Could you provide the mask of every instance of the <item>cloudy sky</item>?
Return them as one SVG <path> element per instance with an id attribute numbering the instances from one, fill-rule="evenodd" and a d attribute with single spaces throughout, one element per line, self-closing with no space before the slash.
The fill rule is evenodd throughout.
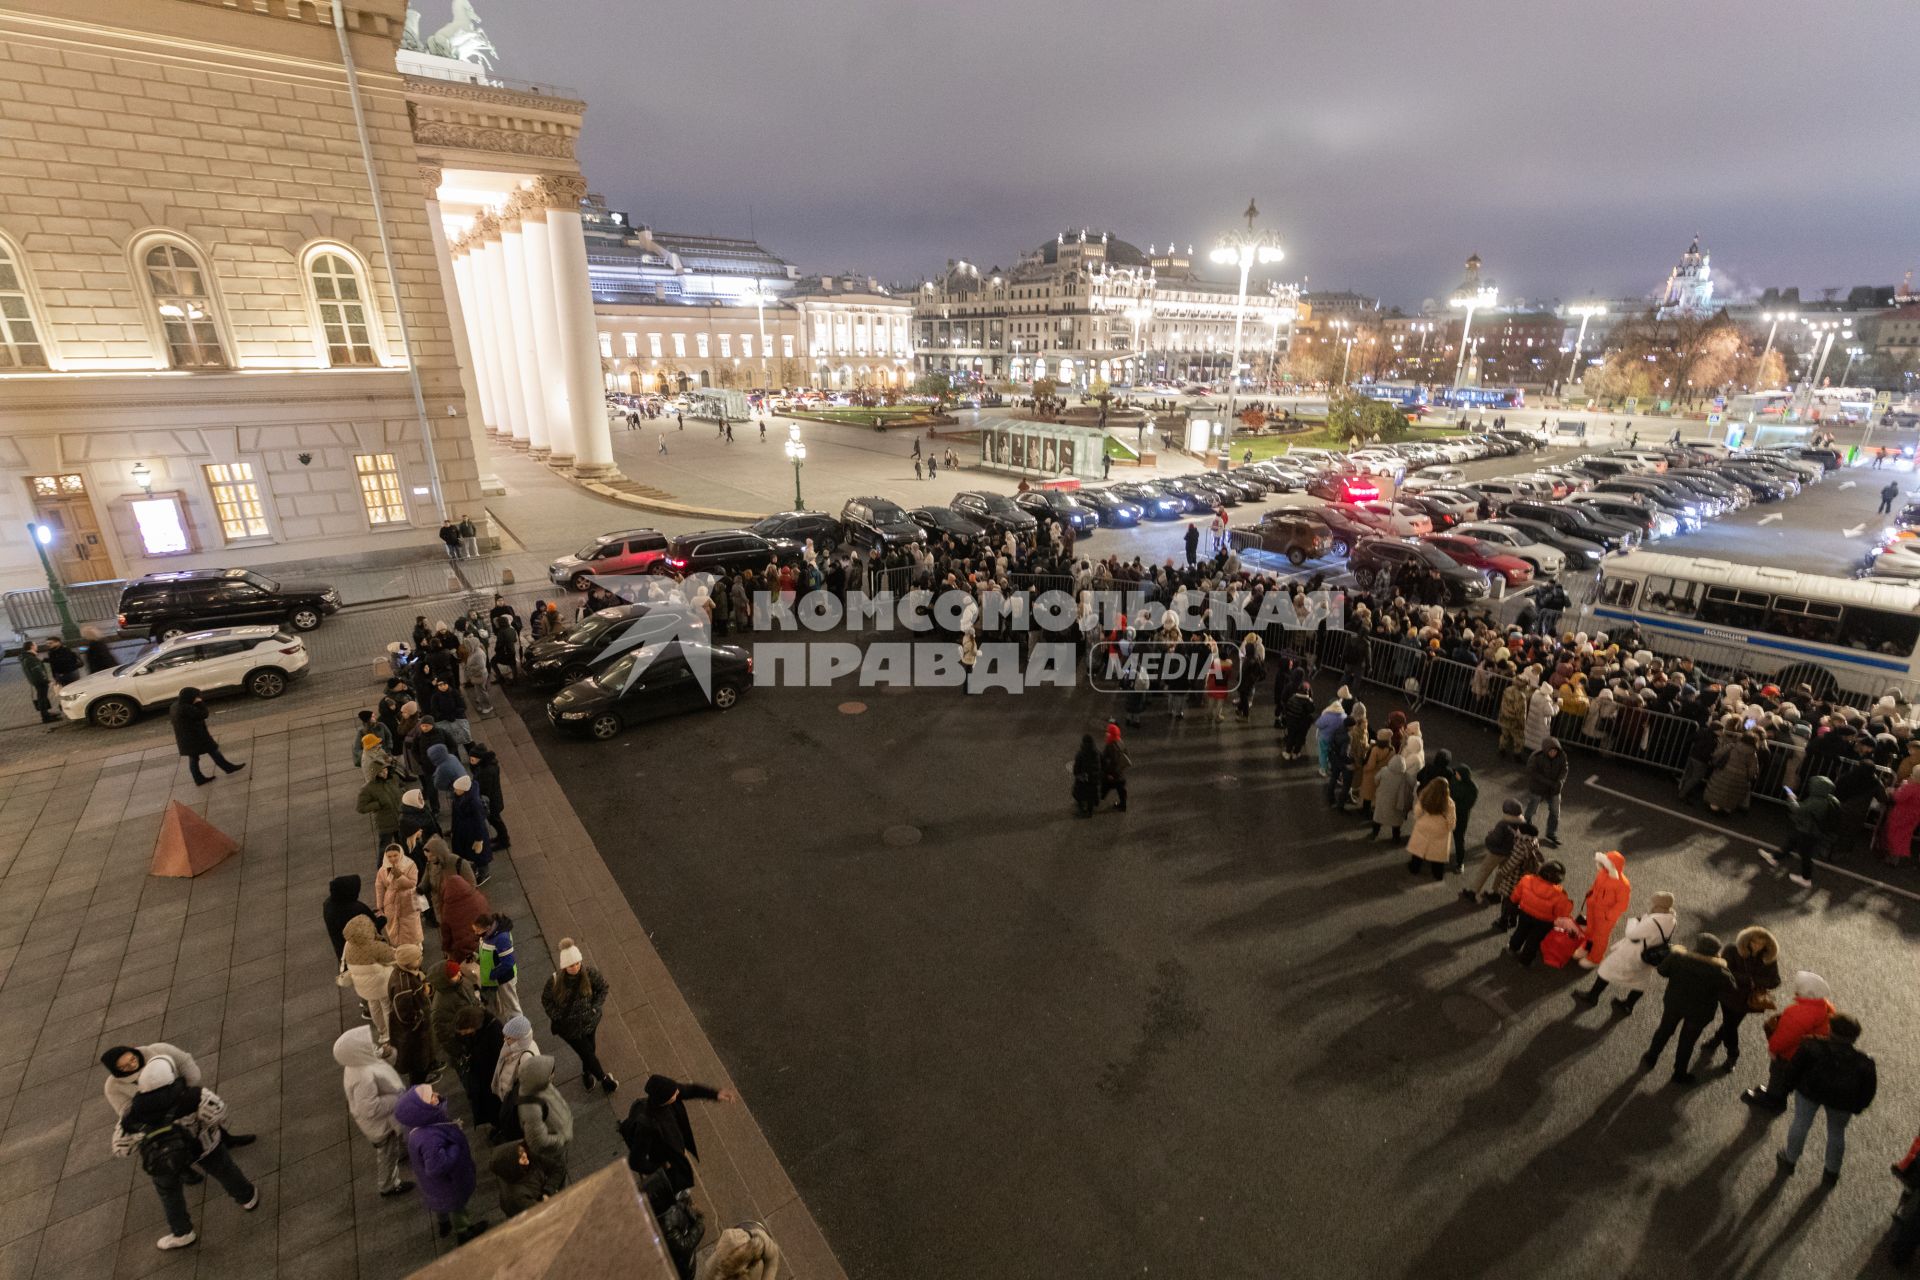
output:
<path id="1" fill-rule="evenodd" d="M 1853 0 L 1831 7 L 1778 0 L 1477 0 L 1467 5 L 1404 0 L 1190 0 L 1174 5 L 1133 0 L 474 0 L 508 76 L 565 82 L 589 100 L 583 162 L 591 185 L 638 220 L 668 230 L 747 235 L 809 271 L 863 270 L 889 280 L 917 280 L 955 257 L 1002 266 L 1062 228 L 1092 225 L 1137 242 L 1205 242 L 1233 222 L 1251 194 L 1287 243 L 1286 276 L 1320 289 L 1355 288 L 1407 305 L 1449 291 L 1473 251 L 1509 297 L 1622 296 L 1652 292 L 1696 229 L 1703 235 L 1723 290 L 1891 283 L 1920 261 L 1920 165 L 1914 164 L 1920 2 Z M 418 0 L 429 32 L 445 20 L 446 0 Z"/>

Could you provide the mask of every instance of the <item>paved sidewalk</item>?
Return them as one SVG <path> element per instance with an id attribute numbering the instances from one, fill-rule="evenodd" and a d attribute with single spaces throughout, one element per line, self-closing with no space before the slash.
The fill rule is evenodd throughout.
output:
<path id="1" fill-rule="evenodd" d="M 0 769 L 0 1026 L 0 1280 L 162 1277 L 324 1277 L 328 1280 L 400 1277 L 435 1256 L 437 1245 L 416 1196 L 380 1200 L 372 1186 L 372 1150 L 348 1119 L 330 1044 L 359 1014 L 350 993 L 339 991 L 319 911 L 332 875 L 359 872 L 371 887 L 372 841 L 364 819 L 352 812 L 360 777 L 349 766 L 344 732 L 365 691 L 242 722 L 216 712 L 214 732 L 246 772 L 196 789 L 169 742 L 132 748 L 118 736 Z M 572 1053 L 551 1044 L 578 1126 L 570 1158 L 577 1175 L 623 1155 L 614 1125 L 653 1068 L 724 1085 L 728 1077 L 512 710 L 503 702 L 500 718 L 477 722 L 482 737 L 500 750 L 514 850 L 497 859 L 488 897 L 516 920 L 516 941 L 537 1036 L 546 1030 L 536 991 L 551 972 L 552 939 L 570 932 L 613 983 L 602 1054 L 626 1085 L 615 1101 L 582 1094 Z M 134 1160 L 112 1158 L 98 1055 L 108 1045 L 158 1039 L 188 1048 L 232 1110 L 232 1126 L 260 1137 L 235 1157 L 263 1191 L 262 1211 L 244 1216 L 223 1195 L 188 1189 L 202 1242 L 174 1254 L 153 1247 L 164 1227 L 157 1198 Z M 702 1108 L 698 1124 L 710 1230 L 750 1216 L 769 1222 L 803 1280 L 842 1274 L 744 1106 Z M 153 879 L 146 871 L 164 808 L 178 798 L 242 841 L 242 852 L 194 880 Z M 475 1140 L 483 1179 L 474 1206 L 499 1218 L 485 1172 L 486 1145 Z"/>

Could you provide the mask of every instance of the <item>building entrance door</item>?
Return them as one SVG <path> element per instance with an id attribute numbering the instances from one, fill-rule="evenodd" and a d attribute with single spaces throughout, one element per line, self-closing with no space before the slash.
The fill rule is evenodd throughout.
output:
<path id="1" fill-rule="evenodd" d="M 69 584 L 113 578 L 113 565 L 83 477 L 77 474 L 30 476 L 27 481 L 34 510 L 34 519 L 52 532 L 46 550 L 64 584 Z"/>

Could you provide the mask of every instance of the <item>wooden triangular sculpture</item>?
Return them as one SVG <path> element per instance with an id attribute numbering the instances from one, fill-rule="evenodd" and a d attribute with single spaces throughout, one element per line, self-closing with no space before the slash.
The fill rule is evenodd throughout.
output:
<path id="1" fill-rule="evenodd" d="M 200 815 L 178 801 L 173 801 L 165 812 L 150 869 L 151 875 L 173 877 L 194 877 L 212 868 L 240 849 L 239 844 Z"/>
<path id="2" fill-rule="evenodd" d="M 470 1244 L 412 1273 L 411 1280 L 676 1280 L 677 1274 L 661 1235 L 624 1160 L 616 1161 L 567 1187 L 556 1195 L 496 1226 Z"/>

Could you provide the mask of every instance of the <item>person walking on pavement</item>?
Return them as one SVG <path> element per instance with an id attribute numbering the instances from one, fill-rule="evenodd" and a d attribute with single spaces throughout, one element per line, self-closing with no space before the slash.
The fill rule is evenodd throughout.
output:
<path id="1" fill-rule="evenodd" d="M 1678 927 L 1673 895 L 1663 891 L 1654 894 L 1648 912 L 1627 922 L 1620 943 L 1609 947 L 1595 973 L 1595 982 L 1587 990 L 1574 993 L 1573 998 L 1591 1007 L 1597 1005 L 1602 992 L 1611 985 L 1627 992 L 1624 998 L 1616 996 L 1612 1003 L 1616 1016 L 1627 1016 L 1652 985 L 1658 966 L 1671 952 L 1672 939 Z"/>
<path id="2" fill-rule="evenodd" d="M 1679 1032 L 1671 1083 L 1690 1086 L 1697 1080 L 1689 1068 L 1697 1040 L 1723 1003 L 1737 992 L 1737 986 L 1722 953 L 1723 945 L 1715 934 L 1701 933 L 1693 950 L 1675 946 L 1658 968 L 1659 974 L 1667 979 L 1662 1016 L 1649 1047 L 1639 1063 L 1641 1071 L 1652 1070 L 1676 1028 Z"/>
<path id="3" fill-rule="evenodd" d="M 1880 490 L 1880 499 L 1876 514 L 1891 514 L 1893 501 L 1899 496 L 1899 487 L 1897 482 L 1891 481 Z M 1874 465 L 1879 466 L 1877 457 Z"/>
<path id="4" fill-rule="evenodd" d="M 1198 556 L 1198 549 L 1200 541 L 1200 533 L 1196 524 L 1189 520 L 1186 526 L 1184 541 L 1186 563 L 1189 569 L 1196 567 Z"/>
<path id="5" fill-rule="evenodd" d="M 53 709 L 51 703 L 51 676 L 48 666 L 42 658 L 38 644 L 29 639 L 21 646 L 20 661 L 22 671 L 32 690 L 33 705 L 43 723 L 55 722 L 61 718 Z"/>
<path id="6" fill-rule="evenodd" d="M 1845 1151 L 1845 1131 L 1851 1119 L 1869 1108 L 1877 1092 L 1877 1073 L 1874 1060 L 1856 1047 L 1862 1028 L 1857 1018 L 1839 1012 L 1832 1017 L 1828 1037 L 1807 1041 L 1794 1056 L 1786 1080 L 1793 1092 L 1794 1112 L 1778 1162 L 1788 1174 L 1796 1168 L 1817 1111 L 1825 1111 L 1827 1138 L 1822 1182 L 1829 1187 L 1838 1182 Z"/>
<path id="7" fill-rule="evenodd" d="M 1595 852 L 1595 878 L 1582 904 L 1581 915 L 1584 919 L 1583 938 L 1576 952 L 1585 951 L 1579 962 L 1582 968 L 1596 968 L 1605 957 L 1614 927 L 1630 902 L 1631 884 L 1625 873 L 1623 855 L 1616 850 Z"/>
<path id="8" fill-rule="evenodd" d="M 1768 1020 L 1769 1071 L 1767 1084 L 1761 1088 L 1751 1088 L 1741 1093 L 1741 1100 L 1749 1105 L 1778 1114 L 1785 1109 L 1791 1093 L 1787 1078 L 1792 1060 L 1806 1041 L 1827 1035 L 1834 1012 L 1829 985 L 1818 974 L 1801 970 L 1794 977 L 1794 998 L 1787 1008 Z"/>
<path id="9" fill-rule="evenodd" d="M 189 771 L 196 785 L 208 785 L 212 780 L 201 771 L 200 758 L 205 754 L 226 774 L 232 774 L 245 767 L 245 762 L 230 762 L 223 755 L 208 726 L 209 714 L 199 689 L 189 686 L 181 690 L 170 712 L 171 725 L 178 753 L 189 760 Z"/>
<path id="10" fill-rule="evenodd" d="M 111 645 L 96 627 L 89 626 L 82 628 L 82 635 L 86 642 L 83 652 L 88 675 L 114 669 L 119 663 Z"/>
<path id="11" fill-rule="evenodd" d="M 1740 1056 L 1738 1033 L 1741 1024 L 1750 1013 L 1768 1011 L 1774 1007 L 1773 993 L 1782 983 L 1777 963 L 1778 945 L 1772 934 L 1764 928 L 1751 926 L 1741 930 L 1722 953 L 1736 984 L 1736 992 L 1722 1001 L 1721 1022 L 1718 1030 L 1701 1051 L 1701 1064 L 1718 1048 L 1726 1049 L 1725 1071 L 1733 1070 Z"/>
<path id="12" fill-rule="evenodd" d="M 643 1098 L 635 1102 L 617 1129 L 627 1146 L 629 1167 L 642 1175 L 664 1168 L 674 1193 L 694 1186 L 693 1161 L 699 1158 L 696 1142 L 685 1105 L 687 1101 L 739 1102 L 738 1094 L 730 1089 L 720 1089 L 655 1074 L 645 1081 Z"/>
<path id="13" fill-rule="evenodd" d="M 164 1209 L 169 1233 L 156 1242 L 161 1251 L 190 1247 L 198 1238 L 183 1189 L 185 1176 L 196 1163 L 222 1186 L 244 1212 L 258 1208 L 260 1193 L 234 1161 L 223 1138 L 228 1106 L 217 1094 L 179 1079 L 169 1058 L 155 1056 L 140 1070 L 135 1097 L 117 1122 L 111 1140 L 113 1155 L 123 1158 L 139 1151 L 143 1169 L 149 1174 Z"/>
<path id="14" fill-rule="evenodd" d="M 484 884 L 491 878 L 490 869 L 492 858 L 490 835 L 486 820 L 485 804 L 470 775 L 463 774 L 453 780 L 450 826 L 450 838 L 454 851 L 471 864 L 479 878 L 476 884 Z"/>
<path id="15" fill-rule="evenodd" d="M 1116 811 L 1125 811 L 1127 807 L 1127 791 L 1126 776 L 1132 762 L 1122 739 L 1122 732 L 1119 724 L 1109 721 L 1105 731 L 1105 741 L 1101 754 L 1101 771 L 1100 800 L 1104 801 L 1108 793 L 1117 791 Z"/>
<path id="16" fill-rule="evenodd" d="M 1547 821 L 1542 843 L 1552 849 L 1561 845 L 1557 833 L 1560 818 L 1561 798 L 1570 770 L 1570 761 L 1557 738 L 1548 735 L 1527 759 L 1528 798 L 1524 810 L 1525 820 L 1531 824 L 1542 802 L 1547 806 Z"/>
<path id="17" fill-rule="evenodd" d="M 1830 778 L 1820 774 L 1808 782 L 1806 799 L 1801 799 L 1790 786 L 1781 789 L 1787 803 L 1791 831 L 1777 854 L 1762 848 L 1759 853 L 1770 866 L 1778 866 L 1780 858 L 1798 854 L 1799 870 L 1789 874 L 1789 880 L 1803 888 L 1811 888 L 1815 860 L 1827 857 L 1832 841 L 1832 833 L 1840 824 L 1835 821 L 1841 805 L 1835 797 L 1835 785 Z"/>
<path id="18" fill-rule="evenodd" d="M 607 1094 L 613 1094 L 620 1083 L 606 1071 L 597 1056 L 596 1034 L 611 987 L 598 969 L 585 963 L 580 947 L 570 938 L 562 938 L 555 973 L 542 990 L 542 1005 L 555 1034 L 572 1048 L 582 1061 L 582 1083 L 589 1091 L 597 1085 Z"/>
<path id="19" fill-rule="evenodd" d="M 463 555 L 470 558 L 478 556 L 477 527 L 468 515 L 463 514 L 457 525 Z"/>
<path id="20" fill-rule="evenodd" d="M 403 1177 L 407 1151 L 404 1136 L 393 1118 L 394 1107 L 407 1088 L 395 1068 L 382 1055 L 368 1026 L 356 1026 L 339 1035 L 333 1045 L 333 1058 L 343 1069 L 342 1084 L 351 1118 L 374 1147 L 376 1163 L 376 1187 L 380 1197 L 398 1196 L 413 1188 L 414 1184 Z"/>
<path id="21" fill-rule="evenodd" d="M 510 847 L 510 834 L 501 815 L 504 809 L 504 797 L 497 754 L 484 744 L 473 742 L 466 747 L 467 764 L 486 808 L 486 820 L 491 830 L 490 851 L 497 852 Z"/>
<path id="22" fill-rule="evenodd" d="M 1099 750 L 1095 747 L 1092 734 L 1084 734 L 1079 748 L 1071 764 L 1071 792 L 1079 817 L 1091 817 L 1097 808 L 1100 796 L 1099 790 L 1102 770 Z"/>

